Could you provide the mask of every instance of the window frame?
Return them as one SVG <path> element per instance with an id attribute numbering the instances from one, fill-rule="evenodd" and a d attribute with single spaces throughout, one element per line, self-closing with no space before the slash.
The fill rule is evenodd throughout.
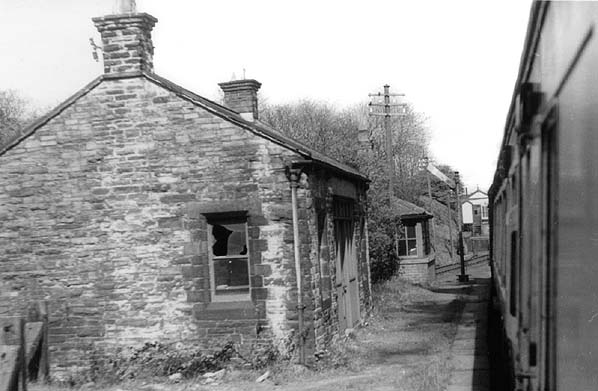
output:
<path id="1" fill-rule="evenodd" d="M 210 296 L 211 302 L 226 302 L 251 301 L 251 285 L 249 239 L 248 218 L 245 214 L 237 213 L 232 214 L 228 213 L 221 214 L 212 214 L 206 216 L 208 232 L 208 246 L 207 250 L 208 254 L 209 273 L 210 281 Z M 227 295 L 218 295 L 216 287 L 215 262 L 223 259 L 246 259 L 248 284 L 246 293 L 233 294 Z M 214 256 L 213 251 L 214 240 L 212 230 L 214 225 L 224 225 L 227 224 L 243 224 L 245 228 L 245 244 L 248 252 L 244 255 Z M 230 221 L 227 223 L 224 221 Z"/>
<path id="2" fill-rule="evenodd" d="M 481 219 L 484 220 L 488 220 L 488 205 L 481 205 Z"/>
<path id="3" fill-rule="evenodd" d="M 420 238 L 422 234 L 418 232 L 421 230 L 420 222 L 415 222 L 413 225 L 415 237 L 411 238 L 407 237 L 407 225 L 402 223 L 398 225 L 398 232 L 397 255 L 401 258 L 419 258 L 422 256 L 420 255 L 421 251 L 420 248 L 422 244 Z M 400 245 L 401 241 L 405 241 L 406 247 L 405 245 L 406 252 L 408 248 L 408 242 L 411 240 L 415 240 L 416 255 L 401 255 L 400 250 Z M 401 233 L 404 233 L 404 238 L 401 238 Z"/>

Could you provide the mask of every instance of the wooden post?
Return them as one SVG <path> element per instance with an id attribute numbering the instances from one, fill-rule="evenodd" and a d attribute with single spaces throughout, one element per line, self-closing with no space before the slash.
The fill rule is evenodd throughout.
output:
<path id="1" fill-rule="evenodd" d="M 45 383 L 49 381 L 49 362 L 48 345 L 49 323 L 49 317 L 48 302 L 44 300 L 42 310 L 42 315 L 43 327 L 41 344 L 40 371 L 42 372 Z"/>
<path id="2" fill-rule="evenodd" d="M 21 387 L 20 386 L 21 391 L 27 391 L 27 363 L 26 352 L 25 329 L 25 320 L 21 317 L 19 322 L 20 346 L 19 363 L 20 369 L 20 378 L 19 380 Z"/>
<path id="3" fill-rule="evenodd" d="M 23 317 L 1 317 L 0 322 L 0 390 L 17 391 L 26 391 L 26 383 L 27 379 L 26 366 L 26 354 L 24 324 L 25 324 Z"/>

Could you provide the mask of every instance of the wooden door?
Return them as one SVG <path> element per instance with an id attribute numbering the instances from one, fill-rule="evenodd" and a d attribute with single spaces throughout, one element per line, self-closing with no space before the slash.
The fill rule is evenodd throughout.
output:
<path id="1" fill-rule="evenodd" d="M 335 197 L 333 205 L 333 211 L 336 251 L 336 285 L 338 305 L 339 327 L 340 331 L 354 326 L 358 322 L 360 317 L 359 310 L 359 297 L 357 271 L 357 258 L 356 245 L 354 237 L 355 232 L 353 215 L 354 203 L 351 199 L 339 198 Z"/>

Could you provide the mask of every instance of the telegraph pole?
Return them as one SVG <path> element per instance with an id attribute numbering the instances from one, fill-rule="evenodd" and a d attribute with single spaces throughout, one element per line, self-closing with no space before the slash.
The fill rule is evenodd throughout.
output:
<path id="1" fill-rule="evenodd" d="M 391 202 L 394 194 L 394 173 L 395 169 L 393 156 L 392 153 L 392 135 L 390 125 L 390 102 L 389 89 L 390 87 L 387 83 L 384 87 L 384 124 L 386 143 L 387 164 L 388 174 L 388 191 L 389 203 Z"/>
<path id="2" fill-rule="evenodd" d="M 388 187 L 388 195 L 389 205 L 391 205 L 394 194 L 394 180 L 395 168 L 393 154 L 393 146 L 391 125 L 390 120 L 391 116 L 402 116 L 403 112 L 395 113 L 391 113 L 391 107 L 401 107 L 405 104 L 391 104 L 391 96 L 406 96 L 403 94 L 390 94 L 390 87 L 387 83 L 384 87 L 384 93 L 369 94 L 370 97 L 374 97 L 383 98 L 382 103 L 376 102 L 370 102 L 369 107 L 383 107 L 383 113 L 377 113 L 370 109 L 370 115 L 375 116 L 384 116 L 384 126 L 386 147 L 387 163 Z"/>
<path id="3" fill-rule="evenodd" d="M 459 171 L 454 171 L 456 187 L 455 188 L 457 204 L 458 222 L 458 242 L 460 259 L 461 273 L 458 277 L 459 282 L 469 282 L 469 276 L 465 272 L 464 249 L 463 242 L 462 219 L 462 210 L 460 200 L 460 184 Z"/>

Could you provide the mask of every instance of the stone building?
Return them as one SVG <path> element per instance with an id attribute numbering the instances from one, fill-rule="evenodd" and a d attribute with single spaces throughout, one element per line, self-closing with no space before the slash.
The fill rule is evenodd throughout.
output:
<path id="1" fill-rule="evenodd" d="M 421 207 L 396 197 L 393 202 L 396 214 L 400 217 L 400 223 L 398 227 L 397 250 L 399 261 L 399 276 L 413 282 L 420 283 L 429 283 L 435 281 L 435 254 L 431 246 L 430 229 L 429 222 L 434 217 Z"/>
<path id="2" fill-rule="evenodd" d="M 215 349 L 231 339 L 243 349 L 265 340 L 282 350 L 303 345 L 307 358 L 328 345 L 334 335 L 358 323 L 371 302 L 367 237 L 366 194 L 368 180 L 355 169 L 328 158 L 258 121 L 257 92 L 261 84 L 252 79 L 221 83 L 225 106 L 207 100 L 153 73 L 151 32 L 157 20 L 146 13 L 125 13 L 92 19 L 102 36 L 104 73 L 25 130 L 22 136 L 0 150 L 0 314 L 19 314 L 33 301 L 48 300 L 50 309 L 50 356 L 54 375 L 88 369 L 90 357 L 110 355 L 119 347 L 138 346 L 149 341 L 196 343 Z"/>

